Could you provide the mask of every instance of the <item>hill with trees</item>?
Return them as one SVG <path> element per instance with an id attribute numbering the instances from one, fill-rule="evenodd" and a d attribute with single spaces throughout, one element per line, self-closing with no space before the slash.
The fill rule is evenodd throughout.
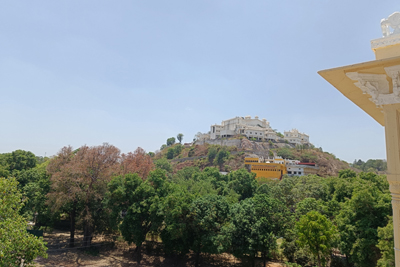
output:
<path id="1" fill-rule="evenodd" d="M 220 171 L 227 172 L 240 169 L 244 167 L 244 158 L 248 156 L 265 158 L 278 156 L 287 159 L 298 160 L 302 162 L 311 162 L 316 163 L 319 167 L 318 175 L 325 177 L 338 175 L 339 171 L 350 168 L 354 168 L 355 172 L 360 170 L 352 166 L 348 163 L 339 159 L 334 155 L 328 152 L 324 152 L 321 148 L 316 148 L 312 146 L 297 146 L 286 143 L 252 141 L 242 137 L 232 146 L 205 143 L 200 145 L 195 143 L 190 145 L 185 145 L 168 142 L 162 146 L 160 151 L 156 154 L 152 154 L 155 164 L 161 164 L 166 165 L 167 160 L 174 172 L 188 166 L 194 166 L 203 169 L 207 167 L 218 167 Z"/>

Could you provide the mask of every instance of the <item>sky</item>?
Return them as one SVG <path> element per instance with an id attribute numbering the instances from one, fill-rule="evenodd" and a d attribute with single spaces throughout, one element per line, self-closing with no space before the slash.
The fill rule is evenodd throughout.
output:
<path id="1" fill-rule="evenodd" d="M 183 133 L 183 143 L 192 141 L 196 132 L 208 132 L 211 125 L 238 116 L 258 116 L 269 121 L 272 128 L 282 132 L 295 128 L 309 135 L 312 143 L 346 161 L 386 158 L 384 128 L 316 73 L 320 70 L 375 60 L 370 41 L 381 37 L 380 20 L 400 9 L 399 1 L 341 0 L 268 1 L 264 0 L 168 0 L 133 0 L 105 1 L 101 0 L 17 1 L 6 0 L 0 2 L 0 154 L 20 149 L 31 151 L 38 156 L 53 156 L 64 146 L 100 145 L 105 142 L 115 145 L 125 153 L 141 147 L 147 151 L 156 151 L 168 138 Z"/>

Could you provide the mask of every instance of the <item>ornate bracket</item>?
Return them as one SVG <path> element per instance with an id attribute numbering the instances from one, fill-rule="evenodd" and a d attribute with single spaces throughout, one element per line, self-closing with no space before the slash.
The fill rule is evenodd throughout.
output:
<path id="1" fill-rule="evenodd" d="M 378 106 L 400 103 L 400 65 L 393 66 L 384 68 L 387 74 L 370 74 L 354 72 L 349 72 L 345 74 L 352 80 L 356 82 L 354 84 L 362 90 L 364 94 L 368 94 L 371 96 L 370 100 Z M 392 83 L 393 92 L 391 94 L 388 80 L 388 76 L 391 79 Z"/>
<path id="2" fill-rule="evenodd" d="M 396 65 L 398 66 L 386 67 L 385 70 L 388 75 L 392 80 L 393 90 L 394 95 L 396 96 L 400 96 L 400 65 Z"/>
<path id="3" fill-rule="evenodd" d="M 389 84 L 386 78 L 387 76 L 384 74 L 369 74 L 353 72 L 346 73 L 346 75 L 352 80 L 358 81 L 353 83 L 362 90 L 363 94 L 368 94 L 371 96 L 370 100 L 378 106 L 385 104 L 382 102 L 384 96 L 389 95 Z"/>

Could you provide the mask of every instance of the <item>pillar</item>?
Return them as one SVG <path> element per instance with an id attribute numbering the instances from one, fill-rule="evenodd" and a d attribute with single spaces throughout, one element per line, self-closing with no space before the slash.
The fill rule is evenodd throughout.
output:
<path id="1" fill-rule="evenodd" d="M 400 103 L 398 104 L 384 105 L 383 108 L 385 120 L 386 152 L 387 150 L 387 164 L 388 170 L 387 179 L 389 183 L 392 197 L 393 220 L 395 252 L 395 266 L 400 266 L 400 196 Z"/>

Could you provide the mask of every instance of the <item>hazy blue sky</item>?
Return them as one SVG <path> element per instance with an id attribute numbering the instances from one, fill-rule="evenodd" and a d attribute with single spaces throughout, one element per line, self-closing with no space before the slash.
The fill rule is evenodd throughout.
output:
<path id="1" fill-rule="evenodd" d="M 310 142 L 351 163 L 355 159 L 386 158 L 383 127 L 347 99 L 316 73 L 320 70 L 373 60 L 374 55 L 370 47 L 370 40 L 382 37 L 379 20 L 400 9 L 399 1 L 339 0 L 268 1 L 220 0 L 101 1 L 97 0 L 73 1 L 0 1 L 0 154 L 18 149 L 28 150 L 38 155 L 55 155 L 63 146 L 100 145 L 105 141 L 118 147 L 124 152 L 134 151 L 139 145 L 147 151 L 156 151 L 169 137 L 184 133 L 184 142 L 190 142 L 197 132 L 207 132 L 210 125 L 236 116 L 257 115 L 270 121 L 272 128 L 282 131 L 295 128 L 310 135 Z"/>

